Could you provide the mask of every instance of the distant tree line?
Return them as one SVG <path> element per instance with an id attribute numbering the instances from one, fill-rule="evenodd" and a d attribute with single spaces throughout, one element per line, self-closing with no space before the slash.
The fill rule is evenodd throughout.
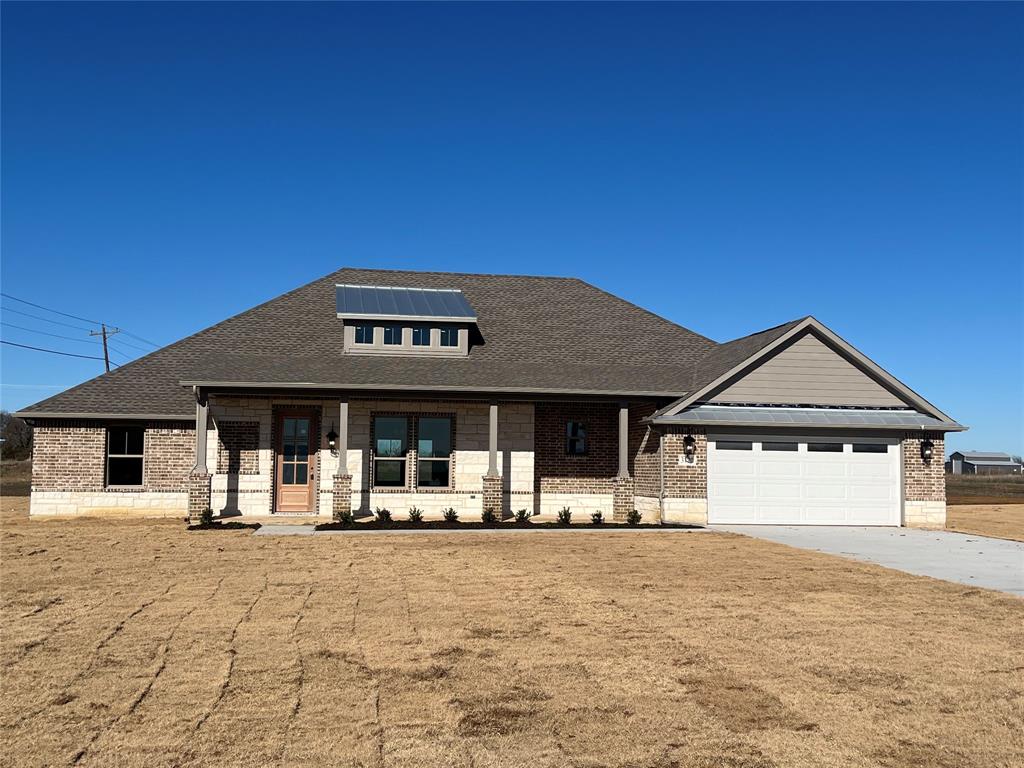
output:
<path id="1" fill-rule="evenodd" d="M 0 445 L 0 458 L 14 460 L 23 460 L 31 457 L 32 447 L 32 429 L 24 420 L 13 415 L 7 411 L 0 411 L 0 435 L 3 441 Z"/>

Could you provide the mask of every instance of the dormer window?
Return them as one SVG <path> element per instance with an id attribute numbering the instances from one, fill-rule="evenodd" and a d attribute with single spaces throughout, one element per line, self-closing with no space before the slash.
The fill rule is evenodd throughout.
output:
<path id="1" fill-rule="evenodd" d="M 477 321 L 476 314 L 460 290 L 453 289 L 358 285 L 336 285 L 336 315 L 343 325 L 343 348 L 345 353 L 459 357 L 468 355 L 475 328 Z"/>
<path id="2" fill-rule="evenodd" d="M 440 345 L 443 347 L 458 347 L 458 329 L 454 327 L 442 327 L 440 330 Z"/>
<path id="3" fill-rule="evenodd" d="M 431 330 L 430 326 L 414 326 L 412 329 L 412 345 L 416 347 L 429 347 L 431 344 Z"/>
<path id="4" fill-rule="evenodd" d="M 358 344 L 372 345 L 374 341 L 374 326 L 370 324 L 360 324 L 355 326 L 355 343 Z"/>

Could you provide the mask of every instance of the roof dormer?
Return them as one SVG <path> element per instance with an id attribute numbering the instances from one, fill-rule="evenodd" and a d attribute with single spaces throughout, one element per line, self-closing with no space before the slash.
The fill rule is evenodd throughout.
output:
<path id="1" fill-rule="evenodd" d="M 460 290 L 338 284 L 336 288 L 336 314 L 344 323 L 344 352 L 348 354 L 395 354 L 399 355 L 468 356 L 470 329 L 478 321 L 475 312 Z"/>

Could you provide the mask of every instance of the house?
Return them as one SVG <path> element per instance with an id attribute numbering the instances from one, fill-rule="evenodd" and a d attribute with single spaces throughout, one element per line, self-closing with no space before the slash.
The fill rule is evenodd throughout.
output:
<path id="1" fill-rule="evenodd" d="M 1008 474 L 1020 474 L 1022 470 L 1021 463 L 1008 454 L 996 452 L 958 452 L 951 453 L 946 468 L 951 474 L 981 474 L 985 475 Z"/>
<path id="2" fill-rule="evenodd" d="M 488 507 L 504 515 L 524 508 L 547 520 L 568 505 L 578 521 L 596 510 L 619 522 L 634 508 L 647 520 L 692 523 L 833 524 L 943 526 L 945 516 L 944 433 L 965 429 L 811 316 L 720 344 L 577 279 L 342 269 L 21 411 L 35 431 L 31 515 L 126 513 L 200 516 L 207 509 L 219 515 L 317 514 L 325 518 L 386 506 L 400 519 L 413 504 L 435 519 L 449 506 L 471 520 Z"/>

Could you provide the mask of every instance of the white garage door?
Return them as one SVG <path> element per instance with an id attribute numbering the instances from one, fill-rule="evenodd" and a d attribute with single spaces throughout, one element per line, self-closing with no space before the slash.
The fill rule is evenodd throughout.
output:
<path id="1" fill-rule="evenodd" d="M 729 524 L 839 525 L 900 525 L 900 450 L 898 441 L 872 438 L 725 437 L 711 435 L 708 442 L 708 518 L 710 523 Z"/>

